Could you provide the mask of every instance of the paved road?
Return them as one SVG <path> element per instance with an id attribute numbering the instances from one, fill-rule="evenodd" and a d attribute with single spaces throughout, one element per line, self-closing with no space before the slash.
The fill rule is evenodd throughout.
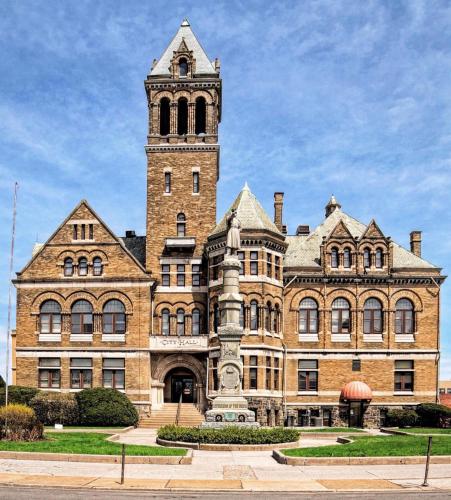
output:
<path id="1" fill-rule="evenodd" d="M 71 500 L 87 499 L 92 500 L 102 500 L 137 499 L 153 497 L 164 499 L 186 499 L 199 498 L 206 500 L 229 499 L 243 497 L 257 497 L 263 500 L 273 500 L 276 492 L 265 493 L 261 492 L 235 492 L 231 493 L 213 492 L 191 492 L 187 493 L 177 492 L 172 493 L 155 491 L 140 492 L 136 491 L 119 492 L 112 490 L 97 490 L 97 491 L 81 489 L 76 490 L 68 489 L 25 487 L 0 487 L 0 499 L 5 500 L 52 500 L 58 499 Z M 339 492 L 316 493 L 312 492 L 298 493 L 283 492 L 284 497 L 320 500 L 340 499 L 353 500 L 408 500 L 416 498 L 423 499 L 451 499 L 451 492 L 436 492 L 432 491 L 416 492 L 406 492 L 398 491 L 394 493 L 376 492 L 372 493 L 360 492 L 351 493 Z"/>

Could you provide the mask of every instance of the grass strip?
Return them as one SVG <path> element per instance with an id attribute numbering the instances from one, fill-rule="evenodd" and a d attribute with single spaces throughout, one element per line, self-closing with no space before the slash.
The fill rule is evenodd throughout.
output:
<path id="1" fill-rule="evenodd" d="M 451 428 L 431 428 L 422 427 L 418 428 L 408 428 L 398 429 L 404 432 L 406 432 L 410 434 L 436 434 L 451 435 Z"/>
<path id="2" fill-rule="evenodd" d="M 297 429 L 302 433 L 339 433 L 343 434 L 350 433 L 361 433 L 365 432 L 365 431 L 359 428 L 345 427 L 329 427 L 325 428 L 311 428 L 307 429 L 299 428 Z"/>
<path id="3" fill-rule="evenodd" d="M 50 453 L 85 454 L 94 455 L 120 455 L 121 451 L 121 444 L 105 440 L 110 436 L 107 434 L 75 432 L 74 433 L 66 432 L 47 432 L 45 435 L 46 439 L 34 442 L 0 441 L 0 451 L 8 451 Z M 130 456 L 182 456 L 186 455 L 186 449 L 180 448 L 167 448 L 155 446 L 135 445 L 126 445 L 126 454 Z"/>
<path id="4" fill-rule="evenodd" d="M 353 442 L 348 444 L 303 448 L 283 449 L 282 451 L 286 456 L 301 457 L 366 457 L 399 456 L 425 456 L 427 448 L 427 444 L 428 440 L 427 436 L 415 436 L 389 435 L 391 436 L 360 437 L 362 436 L 353 437 Z M 432 455 L 451 455 L 451 440 L 446 436 L 434 436 L 432 444 Z"/>

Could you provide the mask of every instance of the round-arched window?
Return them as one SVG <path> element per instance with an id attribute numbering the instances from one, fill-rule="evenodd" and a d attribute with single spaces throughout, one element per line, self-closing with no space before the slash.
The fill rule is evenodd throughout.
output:
<path id="1" fill-rule="evenodd" d="M 317 304 L 315 300 L 311 298 L 305 298 L 300 302 L 299 309 L 299 334 L 318 334 L 318 308 Z"/>
<path id="2" fill-rule="evenodd" d="M 395 321 L 395 332 L 398 334 L 413 334 L 414 332 L 415 321 L 414 312 L 414 308 L 413 304 L 408 298 L 403 298 L 398 300 L 396 304 Z"/>
<path id="3" fill-rule="evenodd" d="M 176 316 L 177 324 L 177 335 L 180 336 L 185 335 L 185 313 L 184 309 L 180 308 L 178 309 L 177 310 Z"/>
<path id="4" fill-rule="evenodd" d="M 84 257 L 83 257 L 79 259 L 78 264 L 78 275 L 81 276 L 86 276 L 88 273 L 88 262 L 86 258 Z"/>
<path id="5" fill-rule="evenodd" d="M 105 303 L 103 310 L 103 334 L 124 334 L 126 330 L 126 319 L 125 308 L 124 304 L 120 301 L 116 299 L 112 299 Z"/>
<path id="6" fill-rule="evenodd" d="M 185 58 L 181 58 L 179 61 L 179 76 L 182 77 L 186 77 L 188 74 L 188 63 L 186 59 Z"/>
<path id="7" fill-rule="evenodd" d="M 41 305 L 40 310 L 40 334 L 57 334 L 61 333 L 61 307 L 59 303 L 54 300 L 47 300 Z"/>
<path id="8" fill-rule="evenodd" d="M 381 334 L 383 329 L 382 312 L 382 304 L 378 299 L 374 298 L 370 298 L 365 301 L 364 306 L 364 334 Z"/>
<path id="9" fill-rule="evenodd" d="M 338 268 L 339 264 L 339 255 L 338 250 L 335 246 L 331 251 L 331 267 L 334 268 Z"/>
<path id="10" fill-rule="evenodd" d="M 195 336 L 200 335 L 201 331 L 201 316 L 200 311 L 198 308 L 194 308 L 192 312 L 192 335 Z"/>
<path id="11" fill-rule="evenodd" d="M 72 305 L 71 314 L 71 334 L 92 334 L 93 330 L 93 310 L 92 306 L 88 301 L 84 300 L 78 300 Z"/>
<path id="12" fill-rule="evenodd" d="M 64 260 L 64 276 L 72 276 L 73 274 L 73 259 L 69 257 Z"/>
<path id="13" fill-rule="evenodd" d="M 94 276 L 98 276 L 102 275 L 103 271 L 103 267 L 102 260 L 100 257 L 95 257 L 93 260 L 93 274 Z"/>
<path id="14" fill-rule="evenodd" d="M 348 301 L 344 298 L 338 298 L 333 301 L 332 306 L 332 333 L 340 334 L 345 333 L 349 333 L 351 329 L 350 318 L 350 306 Z"/>
<path id="15" fill-rule="evenodd" d="M 163 335 L 170 335 L 170 314 L 169 309 L 166 308 L 162 310 L 161 319 L 162 324 L 161 327 L 161 331 Z"/>

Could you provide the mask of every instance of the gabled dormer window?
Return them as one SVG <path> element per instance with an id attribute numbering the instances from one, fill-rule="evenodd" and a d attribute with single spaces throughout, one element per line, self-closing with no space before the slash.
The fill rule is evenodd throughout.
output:
<path id="1" fill-rule="evenodd" d="M 181 58 L 179 62 L 179 76 L 182 77 L 186 77 L 188 74 L 188 63 L 186 59 L 185 58 Z"/>

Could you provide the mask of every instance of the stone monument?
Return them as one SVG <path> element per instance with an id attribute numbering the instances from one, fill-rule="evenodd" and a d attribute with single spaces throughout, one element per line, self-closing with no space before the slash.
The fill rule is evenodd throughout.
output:
<path id="1" fill-rule="evenodd" d="M 259 426 L 255 421 L 254 412 L 248 409 L 248 402 L 242 395 L 242 389 L 243 367 L 240 356 L 240 345 L 243 329 L 240 325 L 240 313 L 242 300 L 239 290 L 239 273 L 241 265 L 236 253 L 240 246 L 240 223 L 237 217 L 236 211 L 232 209 L 231 214 L 227 217 L 228 228 L 225 258 L 221 264 L 223 275 L 223 292 L 219 298 L 220 322 L 218 329 L 218 335 L 220 343 L 220 356 L 218 366 L 219 383 L 218 396 L 214 399 L 211 410 L 206 412 L 206 421 L 202 425 L 206 427 L 219 427 L 230 425 Z"/>

